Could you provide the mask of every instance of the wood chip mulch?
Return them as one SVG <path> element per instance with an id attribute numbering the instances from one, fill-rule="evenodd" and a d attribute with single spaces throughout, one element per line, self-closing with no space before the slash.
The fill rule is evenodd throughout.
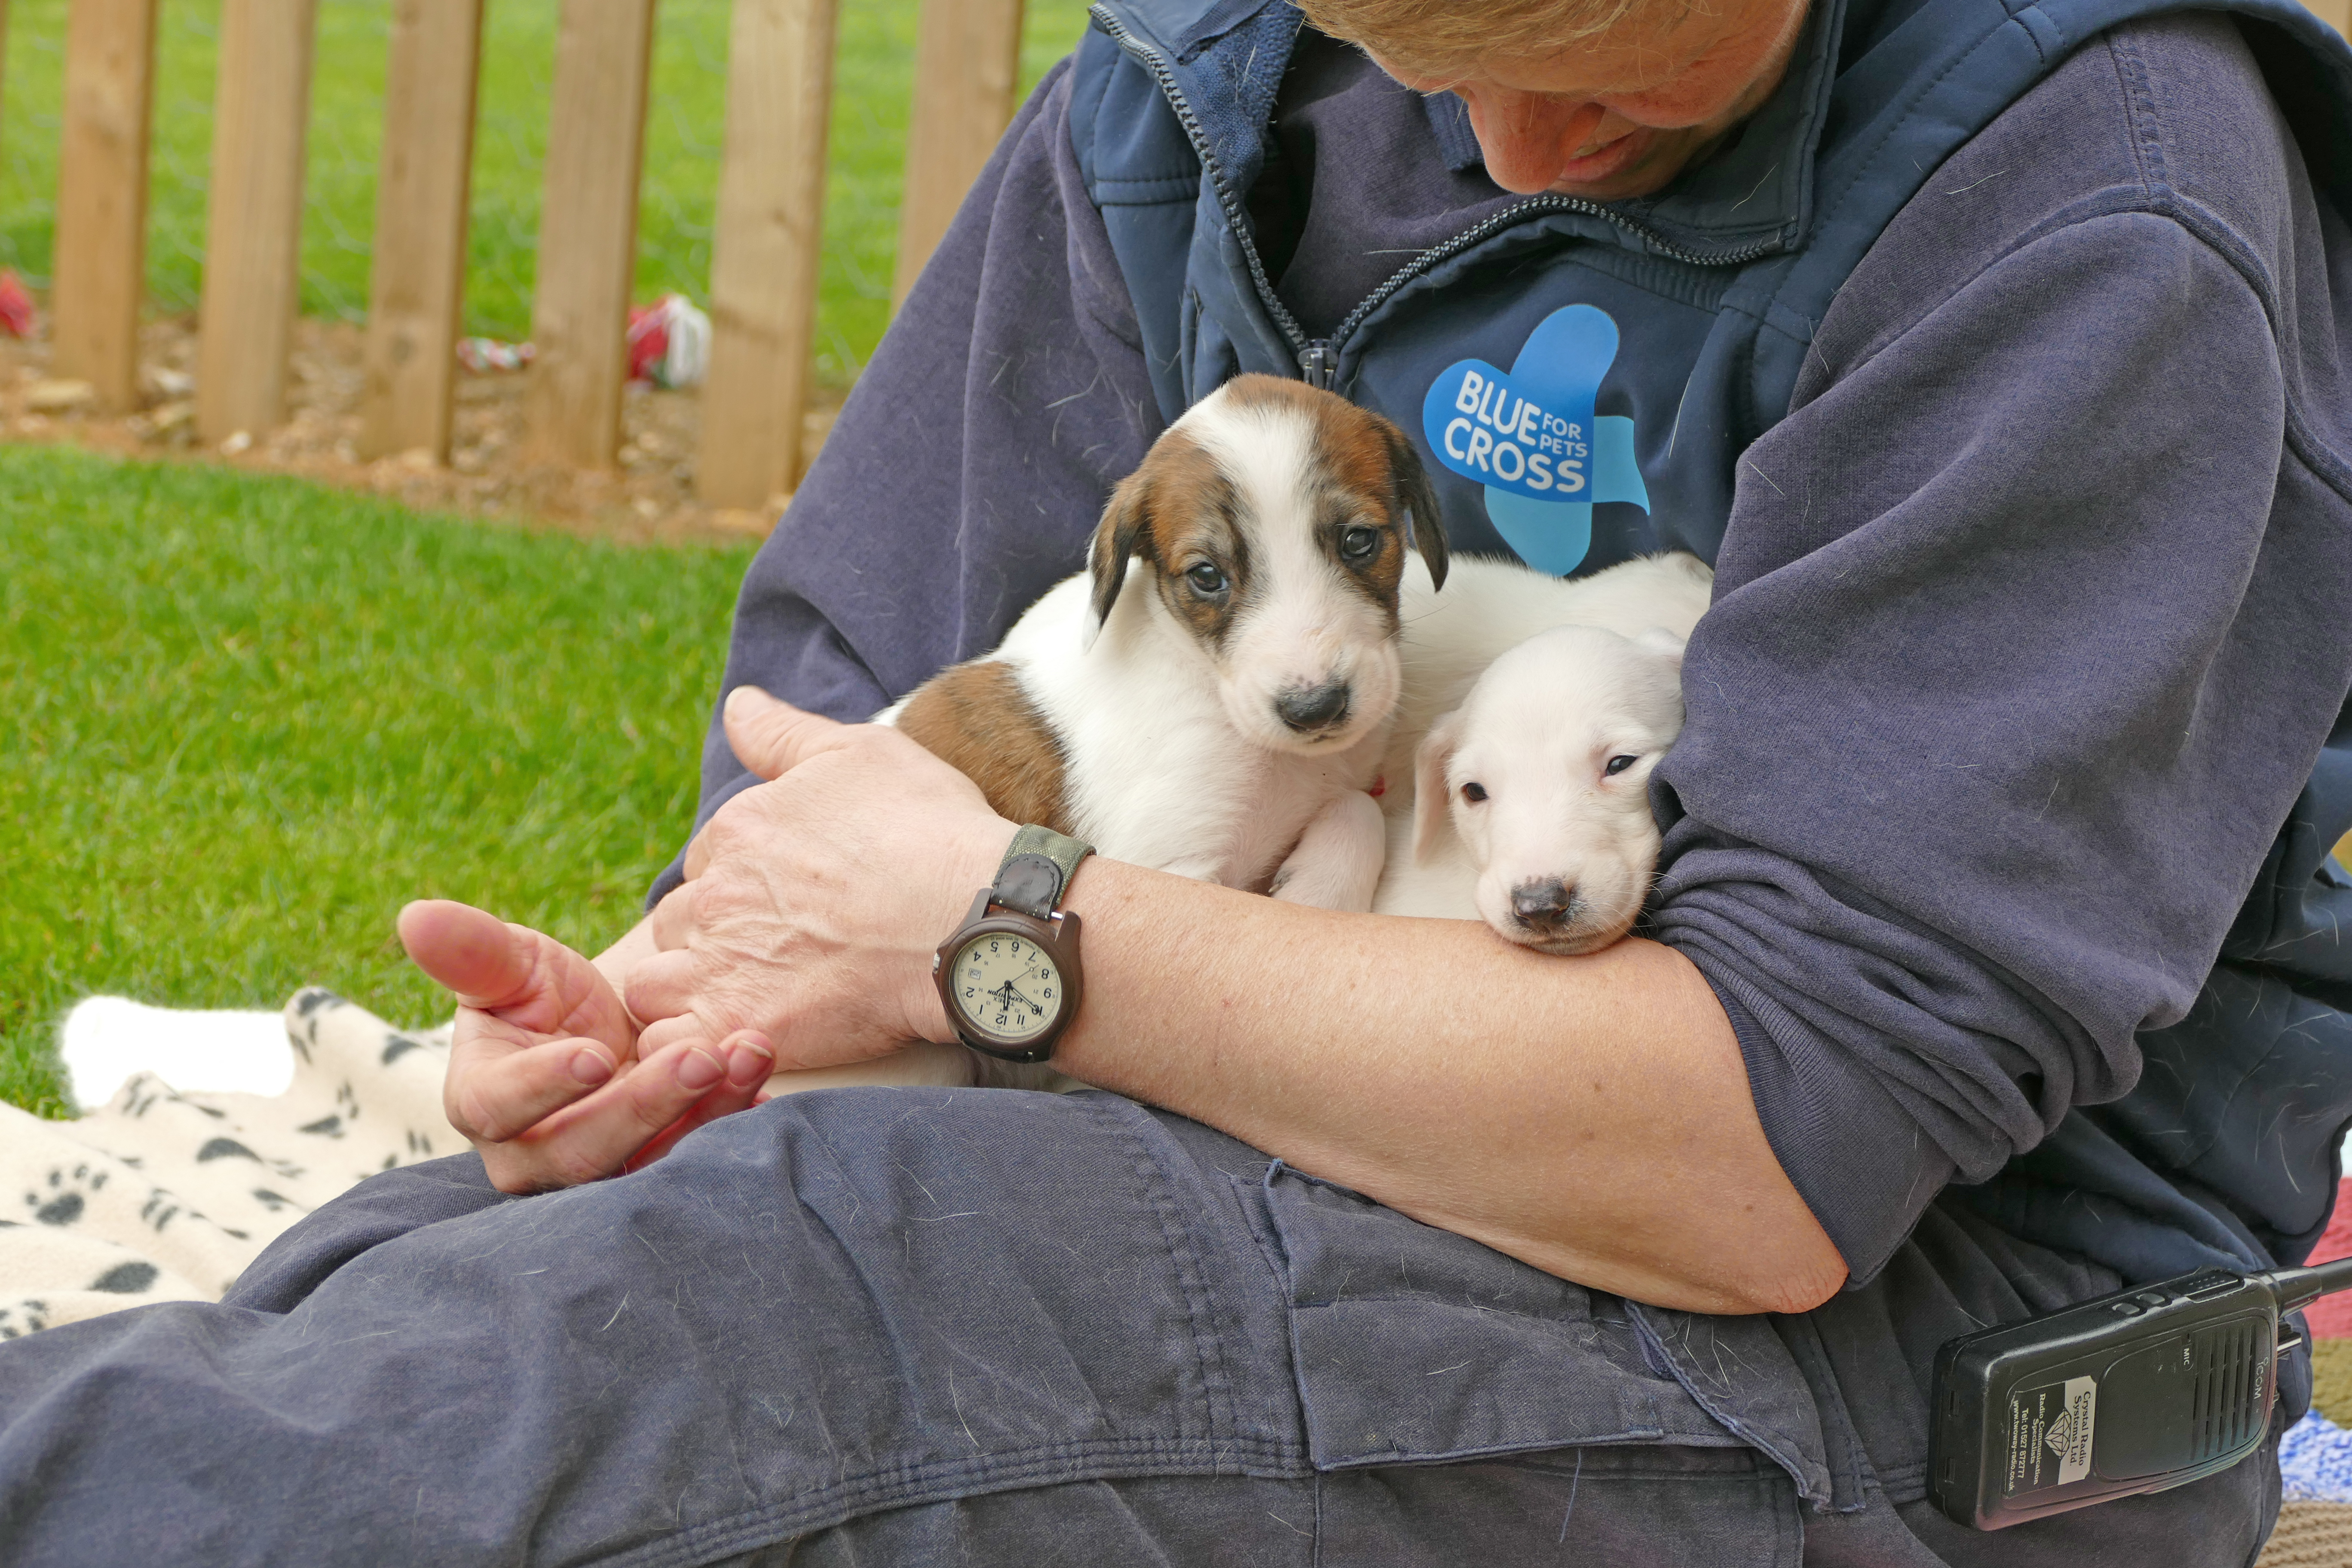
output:
<path id="1" fill-rule="evenodd" d="M 785 497 L 757 511 L 706 508 L 693 495 L 694 459 L 699 436 L 698 393 L 631 384 L 625 398 L 619 468 L 604 474 L 527 462 L 522 405 L 527 372 L 458 373 L 452 458 L 445 468 L 420 451 L 363 462 L 359 458 L 362 329 L 357 323 L 304 319 L 296 329 L 286 426 L 215 446 L 199 445 L 194 427 L 195 322 L 192 315 L 152 320 L 142 329 L 142 408 L 124 416 L 98 413 L 86 384 L 52 377 L 47 341 L 0 338 L 0 442 L 67 443 L 128 457 L 213 463 L 245 470 L 293 474 L 343 489 L 382 495 L 414 508 L 525 521 L 585 536 L 638 542 L 765 537 Z M 803 470 L 838 411 L 839 392 L 820 389 L 821 404 L 805 416 Z"/>

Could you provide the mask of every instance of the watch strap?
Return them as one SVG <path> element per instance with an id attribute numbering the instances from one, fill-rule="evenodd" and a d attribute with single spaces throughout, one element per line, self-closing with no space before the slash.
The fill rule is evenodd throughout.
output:
<path id="1" fill-rule="evenodd" d="M 1049 919 L 1062 900 L 1081 859 L 1094 851 L 1091 845 L 1034 824 L 1018 828 L 999 868 L 990 901 L 1038 920 Z"/>

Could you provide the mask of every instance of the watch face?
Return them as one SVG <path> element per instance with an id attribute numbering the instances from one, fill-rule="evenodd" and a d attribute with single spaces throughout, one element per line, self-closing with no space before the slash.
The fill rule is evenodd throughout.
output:
<path id="1" fill-rule="evenodd" d="M 1014 933 L 997 931 L 977 935 L 955 952 L 950 998 L 970 1024 L 987 1036 L 1015 1042 L 1030 1041 L 1042 1035 L 1061 1013 L 1066 989 L 1052 955 L 1035 941 Z"/>

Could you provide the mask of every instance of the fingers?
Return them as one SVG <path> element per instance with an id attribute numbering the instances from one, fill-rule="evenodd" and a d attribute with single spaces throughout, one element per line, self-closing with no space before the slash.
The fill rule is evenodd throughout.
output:
<path id="1" fill-rule="evenodd" d="M 634 1016 L 646 1025 L 690 1014 L 694 1001 L 695 957 L 689 951 L 665 952 L 638 964 L 629 977 L 624 1001 Z M 648 1044 L 641 1032 L 639 1047 L 642 1054 L 649 1055 L 662 1046 L 681 1037 L 674 1029 Z"/>
<path id="2" fill-rule="evenodd" d="M 612 1049 L 593 1040 L 572 1037 L 495 1056 L 475 1052 L 462 1064 L 454 1063 L 445 1080 L 445 1110 L 453 1126 L 476 1141 L 499 1143 L 515 1137 L 552 1113 L 585 1097 L 612 1079 L 619 1067 Z"/>
<path id="3" fill-rule="evenodd" d="M 724 729 L 731 750 L 749 770 L 772 782 L 812 756 L 838 745 L 842 733 L 849 728 L 835 721 L 792 707 L 757 687 L 740 685 L 729 694 L 723 708 Z"/>
<path id="4" fill-rule="evenodd" d="M 656 948 L 664 952 L 673 952 L 687 948 L 695 920 L 694 902 L 701 885 L 692 879 L 682 883 L 657 904 L 651 918 L 650 930 Z"/>
<path id="5" fill-rule="evenodd" d="M 770 1096 L 761 1079 L 745 1082 L 742 1052 L 760 1037 L 747 1030 L 728 1037 L 719 1054 L 729 1061 L 728 1076 L 720 1085 L 705 1095 L 660 1134 L 625 1162 L 625 1172 L 638 1171 L 666 1156 L 687 1135 L 718 1119 L 764 1102 Z"/>
<path id="6" fill-rule="evenodd" d="M 530 982 L 533 969 L 531 955 L 518 942 L 507 923 L 486 911 L 451 900 L 430 900 L 411 902 L 401 910 L 395 928 L 405 949 L 421 969 L 455 993 L 463 1005 L 491 1009 L 505 1005 Z"/>
<path id="7" fill-rule="evenodd" d="M 640 1036 L 639 1047 L 641 1053 L 649 1057 L 680 1044 L 706 1037 L 710 1031 L 705 1023 L 688 1012 L 668 1016 L 649 1023 Z"/>
<path id="8" fill-rule="evenodd" d="M 684 1042 L 648 1059 L 577 1103 L 555 1111 L 518 1137 L 488 1143 L 481 1151 L 495 1184 L 509 1192 L 539 1191 L 601 1179 L 657 1158 L 695 1126 L 752 1104 L 773 1065 L 773 1048 L 754 1031 L 738 1031 L 715 1047 L 705 1041 Z M 681 1129 L 680 1121 L 699 1116 Z"/>
<path id="9" fill-rule="evenodd" d="M 588 960 L 552 938 L 458 902 L 424 900 L 405 906 L 396 924 L 404 946 L 421 968 L 453 991 L 471 1023 L 459 1030 L 454 1065 L 561 1037 L 587 1037 L 601 1042 L 615 1060 L 625 1059 L 632 1051 L 635 1030 L 613 987 Z"/>

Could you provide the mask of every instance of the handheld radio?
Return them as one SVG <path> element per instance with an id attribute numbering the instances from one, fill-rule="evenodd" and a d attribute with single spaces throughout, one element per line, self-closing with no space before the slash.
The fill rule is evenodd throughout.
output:
<path id="1" fill-rule="evenodd" d="M 1940 1347 L 1934 1372 L 1928 1488 L 1939 1510 L 1959 1523 L 1988 1531 L 2125 1496 L 2166 1489 L 2226 1468 L 2253 1452 L 2266 1437 L 2275 1395 L 2274 1362 L 2301 1342 L 2299 1335 L 2280 1340 L 2282 1319 L 2324 1294 L 2352 1287 L 2352 1258 L 2327 1264 L 2249 1275 L 2210 1269 L 2102 1297 L 2048 1315 L 1956 1338 Z"/>

